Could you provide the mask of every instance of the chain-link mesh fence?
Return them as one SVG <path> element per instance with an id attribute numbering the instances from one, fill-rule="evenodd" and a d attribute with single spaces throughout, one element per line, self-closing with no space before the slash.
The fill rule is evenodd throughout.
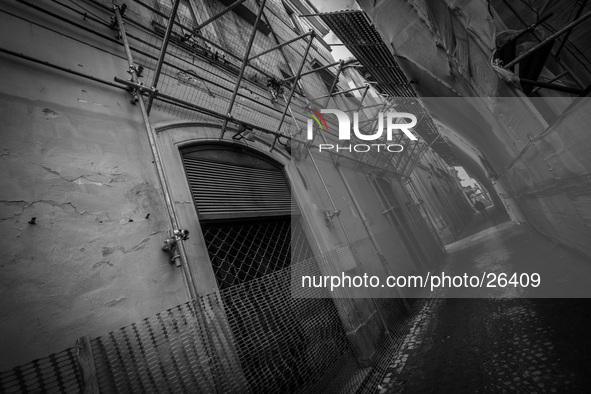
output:
<path id="1" fill-rule="evenodd" d="M 371 262 L 361 262 L 357 257 L 368 245 L 369 240 L 361 240 L 321 256 L 320 260 L 307 258 L 262 276 L 254 277 L 211 294 L 206 295 L 92 340 L 91 345 L 99 389 L 106 393 L 165 392 L 374 392 L 413 315 L 406 312 L 399 299 L 377 299 L 368 294 L 363 298 L 348 298 L 346 291 L 331 295 L 326 288 L 298 288 L 299 295 L 293 296 L 292 276 L 293 270 L 320 275 L 329 263 L 339 267 L 349 264 L 356 264 L 369 271 Z M 54 392 L 80 392 L 83 386 L 75 349 L 70 349 L 0 373 L 0 393 Z M 306 250 L 299 255 L 307 257 Z"/>
<path id="2" fill-rule="evenodd" d="M 73 347 L 65 350 L 14 368 L 0 373 L 0 393 L 80 393 L 82 390 L 82 379 L 77 364 L 75 350 Z"/>

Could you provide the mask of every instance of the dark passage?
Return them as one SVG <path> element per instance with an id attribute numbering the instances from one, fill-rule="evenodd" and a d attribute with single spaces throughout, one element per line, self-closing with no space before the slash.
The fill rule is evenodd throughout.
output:
<path id="1" fill-rule="evenodd" d="M 544 393 L 588 392 L 591 383 L 591 337 L 588 333 L 591 326 L 591 300 L 583 298 L 576 299 L 554 298 L 530 298 L 536 293 L 516 293 L 512 290 L 490 292 L 490 298 L 446 298 L 450 295 L 444 291 L 422 304 L 409 333 L 399 351 L 393 358 L 385 379 L 380 387 L 379 393 L 456 392 L 474 393 L 501 392 Z M 546 277 L 564 285 L 578 287 L 577 278 L 586 277 L 591 269 L 591 262 L 549 241 L 526 225 L 515 225 L 493 210 L 489 210 L 489 219 L 477 214 L 464 232 L 462 239 L 447 247 L 449 255 L 442 270 L 455 274 L 470 272 L 471 267 L 483 266 L 489 271 L 507 272 L 511 269 L 517 271 L 534 266 L 539 267 L 542 280 Z M 455 293 L 460 297 L 467 295 Z"/>

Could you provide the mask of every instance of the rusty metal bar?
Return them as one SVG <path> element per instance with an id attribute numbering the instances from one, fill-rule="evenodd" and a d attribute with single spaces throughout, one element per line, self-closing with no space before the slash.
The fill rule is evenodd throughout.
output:
<path id="1" fill-rule="evenodd" d="M 586 20 L 591 17 L 591 12 L 589 12 L 565 26 L 561 29 L 540 42 L 538 45 L 536 45 L 517 57 L 513 60 L 505 65 L 503 68 L 508 69 L 518 63 L 522 60 L 532 55 L 536 51 L 558 37 L 570 31 L 575 27 Z"/>
<path id="2" fill-rule="evenodd" d="M 271 48 L 254 55 L 248 60 L 249 62 L 259 57 L 279 49 L 294 42 L 304 38 L 313 34 L 313 33 L 314 32 L 310 31 L 290 40 L 286 41 Z"/>
<path id="3" fill-rule="evenodd" d="M 161 47 L 159 56 L 152 84 L 153 89 L 157 89 L 157 85 L 158 83 L 167 49 L 173 29 L 175 22 L 174 22 L 176 15 L 180 2 L 180 0 L 175 0 L 168 22 L 168 24 Z M 147 112 L 149 116 L 153 102 L 153 95 L 148 98 Z"/>
<path id="4" fill-rule="evenodd" d="M 299 79 L 307 58 L 309 52 L 315 37 L 315 33 L 313 31 L 309 31 L 310 39 L 307 45 L 302 59 L 296 74 L 296 81 Z M 285 117 L 290 105 L 297 86 L 295 82 L 291 88 L 283 111 L 276 132 L 279 133 L 283 124 Z M 274 151 L 273 150 L 279 137 L 276 136 L 271 147 L 270 151 Z"/>
<path id="5" fill-rule="evenodd" d="M 262 0 L 249 40 L 247 46 L 245 53 L 243 57 L 242 63 L 233 93 L 228 106 L 227 113 L 229 117 L 231 114 L 241 82 L 243 78 L 244 72 L 248 64 L 248 61 L 254 40 L 256 36 L 258 28 L 258 25 L 264 10 L 266 2 L 266 0 Z M 223 123 L 220 135 L 220 139 L 223 138 L 228 122 L 228 118 Z"/>

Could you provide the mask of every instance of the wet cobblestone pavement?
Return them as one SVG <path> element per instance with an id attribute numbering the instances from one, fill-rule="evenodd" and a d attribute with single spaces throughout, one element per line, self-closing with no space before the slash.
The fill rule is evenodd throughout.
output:
<path id="1" fill-rule="evenodd" d="M 515 298 L 513 293 L 492 294 L 492 298 L 443 298 L 446 290 L 440 290 L 422 304 L 401 347 L 393 359 L 378 392 L 387 393 L 583 393 L 591 392 L 591 305 L 590 299 L 553 299 L 531 298 Z M 498 219 L 488 223 L 476 223 L 471 230 L 474 235 L 491 224 L 505 226 L 501 231 L 509 233 L 504 236 L 492 235 L 482 238 L 482 244 L 466 242 L 451 252 L 445 267 L 451 271 L 455 268 L 464 269 L 463 264 L 472 264 L 480 254 L 467 252 L 466 248 L 492 247 L 490 237 L 497 237 L 493 244 L 495 250 L 489 252 L 519 258 L 524 253 L 541 254 L 538 260 L 543 263 L 555 259 L 561 263 L 586 264 L 590 262 L 551 243 L 531 230 L 515 229 Z"/>

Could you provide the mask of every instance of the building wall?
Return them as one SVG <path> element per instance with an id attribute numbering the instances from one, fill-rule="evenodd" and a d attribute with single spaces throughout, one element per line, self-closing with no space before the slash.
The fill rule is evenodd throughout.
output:
<path id="1" fill-rule="evenodd" d="M 198 294 L 210 294 L 218 289 L 199 228 L 199 221 L 181 165 L 179 148 L 204 141 L 219 141 L 221 120 L 155 102 L 150 121 L 158 134 L 156 144 L 163 158 L 165 174 L 172 190 L 172 200 L 181 226 L 192 231 L 186 246 L 190 269 L 177 268 L 160 249 L 171 228 L 146 132 L 138 106 L 131 103 L 131 95 L 125 91 L 3 53 L 0 69 L 4 81 L 0 86 L 0 128 L 2 135 L 1 241 L 5 251 L 0 276 L 0 371 L 73 345 L 80 335 L 98 336 L 189 300 L 188 282 L 194 283 Z M 311 158 L 293 161 L 282 146 L 270 153 L 272 137 L 256 131 L 256 141 L 234 141 L 235 125 L 231 125 L 223 140 L 260 150 L 282 162 L 303 215 L 315 254 L 322 255 L 356 241 L 361 247 L 359 272 L 409 273 L 418 271 L 398 233 L 381 213 L 385 211 L 364 172 L 356 170 L 352 161 L 342 160 L 341 170 L 354 195 L 350 195 L 340 174 L 328 155 L 313 154 L 326 186 L 326 190 Z M 106 38 L 118 36 L 114 30 L 51 1 L 42 1 L 39 6 L 102 34 L 102 38 L 30 7 L 13 3 L 0 5 L 0 47 L 110 82 L 116 77 L 128 79 L 128 67 L 121 44 Z M 194 72 L 210 79 L 171 78 L 173 72 L 165 67 L 162 89 L 167 93 L 182 92 L 184 98 L 225 115 L 233 86 L 232 73 L 210 58 L 193 56 Z M 233 114 L 237 118 L 275 130 L 283 106 L 271 101 L 270 94 L 255 72 L 244 81 Z M 159 40 L 142 24 L 151 24 L 151 14 L 133 2 L 129 3 L 127 28 L 130 34 L 158 44 Z M 278 67 L 298 65 L 296 52 L 303 50 L 304 42 L 286 49 L 287 62 L 277 53 L 259 64 L 278 73 Z M 222 35 L 226 40 L 235 39 L 233 32 L 249 30 L 232 16 L 222 20 L 227 29 L 207 29 L 209 36 Z M 309 99 L 327 93 L 319 77 L 313 74 L 302 79 L 302 86 Z M 85 12 L 107 21 L 112 14 L 102 6 L 110 2 L 82 1 Z M 376 236 L 387 258 L 388 268 L 378 259 L 361 217 Z M 333 228 L 326 227 L 321 209 L 333 209 L 328 194 L 341 212 Z M 375 315 L 368 316 L 369 321 L 343 322 L 353 337 L 360 327 L 379 324 Z M 154 61 L 136 52 L 137 62 L 146 66 L 144 80 L 149 83 Z M 316 44 L 311 56 L 327 64 L 332 61 L 326 48 Z M 173 63 L 186 64 L 191 57 L 175 46 Z M 213 14 L 220 4 L 190 2 Z M 277 27 L 283 41 L 296 35 L 284 25 Z M 271 2 L 278 14 L 269 18 L 277 23 L 282 17 L 278 1 Z M 290 119 L 283 130 L 297 131 L 298 125 Z M 442 250 L 433 248 L 432 258 L 439 258 Z M 303 107 L 307 101 L 298 97 L 294 103 Z M 394 178 L 390 179 L 401 191 L 405 188 Z"/>
<path id="2" fill-rule="evenodd" d="M 473 210 L 460 188 L 459 180 L 449 173 L 448 166 L 430 149 L 422 158 L 411 176 L 412 182 L 410 189 L 415 188 L 424 202 L 425 215 L 431 222 L 443 244 L 448 244 L 456 240 L 463 229 L 472 218 Z"/>
<path id="3" fill-rule="evenodd" d="M 537 99 L 526 96 L 515 81 L 514 75 L 492 64 L 491 59 L 496 46 L 495 39 L 497 32 L 507 30 L 502 22 L 485 3 L 479 3 L 453 11 L 448 0 L 430 2 L 416 1 L 360 1 L 362 7 L 376 25 L 379 32 L 394 49 L 409 80 L 417 81 L 416 88 L 420 96 L 427 97 L 426 106 L 435 118 L 451 131 L 445 136 L 468 161 L 463 165 L 472 169 L 479 168 L 494 180 L 494 186 L 513 221 L 528 221 L 542 233 L 565 245 L 591 257 L 588 240 L 591 235 L 589 223 L 589 140 L 585 125 L 589 123 L 589 97 L 554 97 L 552 105 L 548 105 L 549 98 Z M 549 107 L 564 110 L 561 114 L 545 114 Z M 470 146 L 478 155 L 468 154 L 464 146 Z M 483 157 L 489 161 L 491 169 L 481 163 Z M 484 179 L 478 177 L 479 182 L 491 189 Z M 431 100 L 432 96 L 446 98 Z M 491 197 L 496 200 L 494 192 Z"/>

